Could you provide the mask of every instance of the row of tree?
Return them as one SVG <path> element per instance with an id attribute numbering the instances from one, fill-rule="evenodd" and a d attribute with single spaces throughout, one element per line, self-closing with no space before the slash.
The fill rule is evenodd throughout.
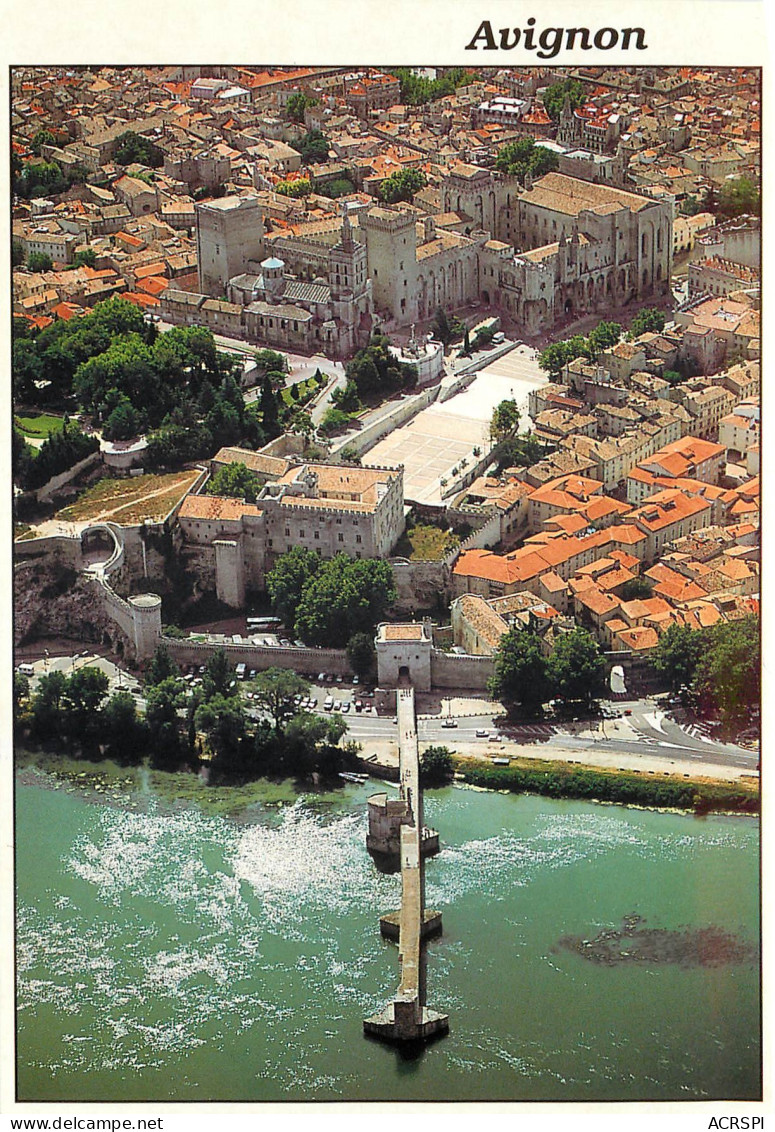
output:
<path id="1" fill-rule="evenodd" d="M 578 334 L 552 344 L 544 349 L 539 356 L 539 366 L 554 376 L 559 375 L 566 365 L 578 358 L 583 358 L 591 362 L 595 361 L 601 352 L 616 345 L 622 336 L 623 328 L 618 322 L 601 321 L 587 336 Z M 665 324 L 665 313 L 657 308 L 645 308 L 637 313 L 632 320 L 626 335 L 630 341 L 644 333 L 661 331 Z"/>
<path id="2" fill-rule="evenodd" d="M 545 703 L 553 698 L 590 705 L 606 693 L 606 663 L 599 646 L 587 630 L 578 627 L 558 637 L 550 655 L 545 656 L 540 635 L 515 627 L 502 637 L 495 661 L 495 672 L 488 685 L 491 696 L 500 700 L 511 710 L 517 710 L 527 717 L 540 716 Z"/>
<path id="3" fill-rule="evenodd" d="M 347 727 L 341 716 L 321 717 L 298 709 L 296 702 L 310 691 L 308 682 L 287 669 L 270 669 L 258 674 L 249 685 L 253 707 L 249 710 L 241 697 L 234 669 L 221 649 L 209 658 L 201 686 L 188 689 L 166 648 L 160 646 L 146 670 L 144 694 L 147 706 L 143 717 L 138 714 L 133 695 L 120 691 L 108 696 L 109 679 L 98 667 L 86 666 L 68 676 L 59 670 L 42 676 L 31 698 L 28 678 L 16 674 L 14 686 L 16 719 L 37 743 L 64 745 L 73 756 L 94 759 L 108 756 L 123 765 L 137 765 L 148 759 L 155 768 L 169 770 L 196 766 L 204 759 L 211 765 L 210 783 L 242 781 L 265 776 L 334 777 L 352 758 L 356 748 L 340 744 Z"/>

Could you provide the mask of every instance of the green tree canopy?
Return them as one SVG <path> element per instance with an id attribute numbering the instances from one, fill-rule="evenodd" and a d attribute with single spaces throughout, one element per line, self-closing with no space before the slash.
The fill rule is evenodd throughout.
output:
<path id="1" fill-rule="evenodd" d="M 330 142 L 320 130 L 314 129 L 309 131 L 298 141 L 294 142 L 293 146 L 300 154 L 304 165 L 327 163 L 330 146 Z"/>
<path id="2" fill-rule="evenodd" d="M 131 130 L 127 130 L 116 139 L 116 147 L 114 153 L 114 159 L 117 164 L 124 166 L 135 164 L 140 164 L 155 168 L 161 167 L 164 161 L 164 155 L 160 148 L 149 140 Z"/>
<path id="3" fill-rule="evenodd" d="M 109 698 L 102 711 L 100 730 L 106 741 L 106 756 L 123 765 L 131 765 L 139 763 L 142 759 L 145 742 L 144 729 L 138 717 L 134 698 L 129 692 L 119 691 Z"/>
<path id="4" fill-rule="evenodd" d="M 386 561 L 378 559 L 351 559 L 347 554 L 338 554 L 332 559 L 321 564 L 313 579 L 305 587 L 296 614 L 295 631 L 308 643 L 343 647 L 354 633 L 373 631 L 397 596 L 391 567 Z"/>
<path id="5" fill-rule="evenodd" d="M 630 339 L 635 339 L 641 334 L 648 332 L 660 332 L 664 327 L 666 319 L 665 313 L 657 308 L 645 308 L 637 313 L 631 322 L 627 336 Z"/>
<path id="6" fill-rule="evenodd" d="M 288 363 L 286 355 L 268 348 L 263 348 L 255 351 L 253 357 L 260 374 L 275 373 L 283 377 L 283 382 L 288 369 Z"/>
<path id="7" fill-rule="evenodd" d="M 259 672 L 250 683 L 254 701 L 271 717 L 276 732 L 283 733 L 286 723 L 297 713 L 294 701 L 296 696 L 307 696 L 309 689 L 309 682 L 289 669 L 275 667 Z"/>
<path id="8" fill-rule="evenodd" d="M 518 708 L 527 716 L 540 714 L 543 704 L 550 694 L 550 684 L 547 671 L 547 662 L 542 651 L 540 637 L 536 634 L 514 627 L 502 636 L 496 655 L 494 674 L 487 685 L 490 694 L 501 700 L 510 708 Z"/>
<path id="9" fill-rule="evenodd" d="M 755 182 L 747 176 L 743 175 L 726 182 L 719 193 L 718 210 L 723 216 L 731 218 L 743 215 L 759 215 L 761 211 L 761 196 Z"/>
<path id="10" fill-rule="evenodd" d="M 430 787 L 443 785 L 452 781 L 454 773 L 454 767 L 451 753 L 446 746 L 435 745 L 427 748 L 420 757 L 420 778 L 422 785 Z"/>
<path id="11" fill-rule="evenodd" d="M 94 268 L 96 263 L 96 251 L 92 248 L 83 248 L 75 253 L 73 263 L 75 267 L 86 266 Z"/>
<path id="12" fill-rule="evenodd" d="M 307 96 L 300 91 L 291 95 L 288 99 L 286 105 L 286 113 L 291 120 L 299 123 L 303 123 L 306 109 L 311 106 L 317 105 L 318 100 Z"/>
<path id="13" fill-rule="evenodd" d="M 277 182 L 274 186 L 274 191 L 278 194 L 295 198 L 303 198 L 310 195 L 312 191 L 312 181 L 307 177 L 301 177 L 290 180 L 285 180 Z"/>
<path id="14" fill-rule="evenodd" d="M 552 151 L 541 145 L 537 145 L 533 137 L 527 136 L 506 144 L 498 152 L 495 162 L 495 169 L 511 175 L 516 175 L 523 184 L 528 173 L 535 179 L 558 168 L 559 162 L 557 155 Z"/>
<path id="15" fill-rule="evenodd" d="M 183 707 L 185 702 L 185 693 L 183 683 L 174 677 L 168 677 L 146 690 L 146 704 L 145 721 L 147 729 L 152 765 L 162 769 L 176 769 L 185 758 L 187 753 L 181 736 L 181 721 L 178 716 L 178 709 Z"/>
<path id="16" fill-rule="evenodd" d="M 383 180 L 379 187 L 377 195 L 380 200 L 387 204 L 392 204 L 400 202 L 411 202 L 414 194 L 424 188 L 427 183 L 427 178 L 421 170 L 410 168 L 396 171 Z"/>
<path id="17" fill-rule="evenodd" d="M 584 105 L 586 98 L 586 90 L 583 84 L 577 80 L 567 79 L 559 82 L 552 84 L 545 90 L 543 98 L 544 105 L 548 115 L 555 121 L 559 119 L 567 95 L 572 111 Z"/>
<path id="18" fill-rule="evenodd" d="M 498 404 L 493 412 L 490 429 L 492 438 L 497 441 L 502 441 L 514 435 L 518 429 L 520 418 L 520 413 L 515 399 L 506 399 Z"/>
<path id="19" fill-rule="evenodd" d="M 352 635 L 347 643 L 347 651 L 348 661 L 354 673 L 362 678 L 366 677 L 371 674 L 375 667 L 376 659 L 376 651 L 373 638 L 368 633 L 358 632 Z"/>
<path id="20" fill-rule="evenodd" d="M 27 261 L 27 265 L 30 271 L 38 273 L 46 272 L 51 270 L 53 266 L 53 260 L 48 254 L 40 252 L 31 252 Z"/>
<path id="21" fill-rule="evenodd" d="M 205 700 L 209 700 L 216 696 L 226 697 L 236 694 L 235 687 L 235 667 L 228 658 L 224 649 L 220 648 L 215 650 L 206 663 L 206 668 L 202 683 L 202 693 Z"/>
<path id="22" fill-rule="evenodd" d="M 319 555 L 310 549 L 300 546 L 295 546 L 279 557 L 275 565 L 267 576 L 266 583 L 273 610 L 281 619 L 284 626 L 291 630 L 295 624 L 297 611 L 305 589 L 315 576 L 322 563 Z"/>
<path id="23" fill-rule="evenodd" d="M 167 679 L 179 677 L 179 667 L 171 656 L 166 645 L 160 644 L 156 649 L 153 656 L 146 669 L 144 680 L 146 687 L 152 687 Z"/>
<path id="24" fill-rule="evenodd" d="M 720 623 L 703 633 L 702 650 L 698 660 L 694 678 L 694 688 L 704 713 L 718 712 L 726 720 L 741 720 L 760 702 L 760 624 L 757 617 L 750 616 L 733 622 Z"/>
<path id="25" fill-rule="evenodd" d="M 598 644 L 588 631 L 582 628 L 576 628 L 558 638 L 547 663 L 547 671 L 555 694 L 567 700 L 590 702 L 605 694 L 606 663 Z"/>
<path id="26" fill-rule="evenodd" d="M 211 478 L 207 486 L 207 494 L 241 499 L 254 504 L 261 487 L 261 478 L 241 461 L 220 467 Z"/>

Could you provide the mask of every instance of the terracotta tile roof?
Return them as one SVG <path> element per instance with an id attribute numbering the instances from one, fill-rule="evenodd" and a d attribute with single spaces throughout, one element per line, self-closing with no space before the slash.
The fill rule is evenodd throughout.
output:
<path id="1" fill-rule="evenodd" d="M 237 499 L 207 495 L 188 495 L 184 501 L 179 511 L 179 517 L 195 520 L 224 521 L 240 521 L 243 516 L 259 517 L 263 512 L 254 504 L 250 504 Z"/>

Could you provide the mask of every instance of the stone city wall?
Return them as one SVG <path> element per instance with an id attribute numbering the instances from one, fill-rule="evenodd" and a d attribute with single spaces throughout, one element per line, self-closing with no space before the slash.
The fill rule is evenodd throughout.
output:
<path id="1" fill-rule="evenodd" d="M 102 462 L 102 454 L 99 450 L 92 453 L 63 472 L 53 477 L 45 484 L 34 492 L 38 502 L 49 501 L 58 490 L 72 481 L 84 471 Z"/>
<path id="2" fill-rule="evenodd" d="M 231 664 L 245 663 L 250 669 L 263 670 L 273 667 L 287 668 L 306 675 L 316 676 L 321 672 L 346 675 L 352 671 L 345 649 L 284 648 L 232 643 L 222 644 L 186 641 L 162 636 L 159 642 L 165 645 L 171 655 L 180 665 L 205 664 L 210 656 L 220 648 L 224 650 Z"/>
<path id="3" fill-rule="evenodd" d="M 404 398 L 386 415 L 366 426 L 354 434 L 348 433 L 345 437 L 339 438 L 331 450 L 332 457 L 345 449 L 351 449 L 362 455 L 392 431 L 406 423 L 437 398 L 439 386 L 432 386 L 418 394 Z"/>
<path id="4" fill-rule="evenodd" d="M 494 673 L 494 658 L 445 653 L 433 648 L 431 655 L 431 679 L 433 688 L 486 690 L 488 680 Z"/>

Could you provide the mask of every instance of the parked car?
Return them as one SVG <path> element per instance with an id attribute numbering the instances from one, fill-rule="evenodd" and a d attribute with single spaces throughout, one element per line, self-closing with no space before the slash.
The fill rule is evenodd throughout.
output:
<path id="1" fill-rule="evenodd" d="M 485 729 L 477 729 L 475 733 L 477 738 L 485 738 L 489 737 L 489 730 Z"/>
<path id="2" fill-rule="evenodd" d="M 455 719 L 448 718 L 444 719 L 441 726 L 444 728 L 457 728 L 458 724 Z"/>
<path id="3" fill-rule="evenodd" d="M 351 706 L 349 701 L 343 701 L 341 704 L 341 711 L 344 713 L 348 713 L 350 710 L 350 706 Z"/>

